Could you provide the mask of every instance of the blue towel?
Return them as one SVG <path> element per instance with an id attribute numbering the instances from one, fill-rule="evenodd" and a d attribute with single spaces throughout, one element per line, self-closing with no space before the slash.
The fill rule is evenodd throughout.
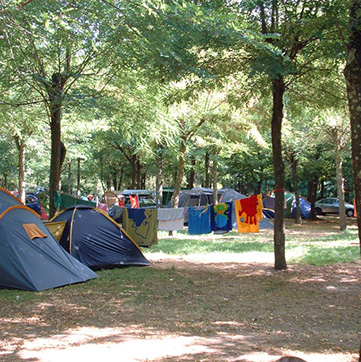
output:
<path id="1" fill-rule="evenodd" d="M 210 205 L 205 206 L 191 207 L 189 209 L 188 232 L 193 235 L 200 234 L 206 234 L 211 232 L 211 209 Z"/>

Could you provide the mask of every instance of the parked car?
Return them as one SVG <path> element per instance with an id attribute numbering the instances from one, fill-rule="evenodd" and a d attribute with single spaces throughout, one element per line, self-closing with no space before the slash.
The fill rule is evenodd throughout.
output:
<path id="1" fill-rule="evenodd" d="M 336 198 L 325 198 L 320 200 L 315 203 L 315 210 L 317 215 L 328 214 L 338 214 L 339 212 L 339 200 Z M 346 215 L 351 218 L 354 214 L 354 207 L 353 205 L 346 202 L 345 203 L 345 209 Z"/>

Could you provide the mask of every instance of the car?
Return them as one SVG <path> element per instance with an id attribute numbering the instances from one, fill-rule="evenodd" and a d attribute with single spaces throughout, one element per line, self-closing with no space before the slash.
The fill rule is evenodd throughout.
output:
<path id="1" fill-rule="evenodd" d="M 338 198 L 323 198 L 325 199 L 318 200 L 315 204 L 315 211 L 317 215 L 334 214 L 338 214 L 339 212 L 339 202 Z M 345 207 L 345 212 L 348 217 L 352 217 L 354 214 L 354 206 L 351 204 L 346 202 L 344 203 Z"/>

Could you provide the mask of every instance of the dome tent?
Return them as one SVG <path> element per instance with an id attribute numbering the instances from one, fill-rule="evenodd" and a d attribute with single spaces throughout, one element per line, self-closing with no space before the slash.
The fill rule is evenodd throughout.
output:
<path id="1" fill-rule="evenodd" d="M 137 244 L 127 235 L 120 225 L 99 209 L 93 207 L 81 205 L 75 205 L 61 212 L 45 225 L 53 232 L 53 227 L 55 227 L 63 225 L 63 231 L 59 233 L 58 238 L 60 245 L 74 257 L 86 265 L 94 269 L 98 269 L 106 267 L 138 265 L 139 266 L 147 266 L 151 263 L 145 258 Z"/>
<path id="2" fill-rule="evenodd" d="M 40 291 L 70 284 L 82 282 L 98 277 L 95 273 L 63 250 L 45 226 L 36 212 L 22 204 L 21 201 L 4 189 L 0 188 L 0 285 L 4 287 L 18 289 L 33 291 Z"/>

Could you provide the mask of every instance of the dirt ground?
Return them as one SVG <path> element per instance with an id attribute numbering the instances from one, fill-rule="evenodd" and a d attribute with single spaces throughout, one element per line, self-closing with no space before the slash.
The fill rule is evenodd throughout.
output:
<path id="1" fill-rule="evenodd" d="M 275 271 L 270 260 L 246 260 L 236 255 L 221 259 L 220 255 L 175 257 L 149 253 L 148 257 L 152 264 L 140 292 L 128 285 L 117 288 L 110 284 L 95 292 L 86 287 L 87 283 L 57 289 L 51 292 L 44 292 L 26 301 L 27 294 L 20 294 L 12 299 L 0 299 L 0 362 L 27 361 L 55 362 L 60 361 L 119 361 L 124 362 L 141 361 L 164 362 L 216 361 L 271 362 L 283 355 L 296 355 L 310 362 L 345 362 L 358 361 L 358 351 L 360 338 L 361 262 L 323 267 L 290 265 L 286 271 Z"/>

